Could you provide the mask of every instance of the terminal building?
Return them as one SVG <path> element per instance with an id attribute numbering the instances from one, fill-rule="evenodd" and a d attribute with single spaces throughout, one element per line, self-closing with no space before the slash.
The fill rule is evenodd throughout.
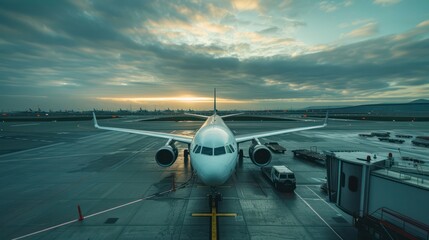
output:
<path id="1" fill-rule="evenodd" d="M 429 179 L 427 175 L 400 171 L 393 167 L 395 160 L 391 153 L 384 153 L 376 154 L 356 151 L 334 152 L 328 152 L 326 159 L 327 179 L 327 188 L 329 200 L 336 203 L 339 208 L 352 216 L 359 233 L 359 239 L 429 239 Z"/>

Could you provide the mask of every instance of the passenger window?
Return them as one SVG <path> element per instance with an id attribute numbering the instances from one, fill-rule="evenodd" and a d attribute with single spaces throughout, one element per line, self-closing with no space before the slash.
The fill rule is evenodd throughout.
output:
<path id="1" fill-rule="evenodd" d="M 222 146 L 223 147 L 218 147 L 214 149 L 214 154 L 215 156 L 220 155 L 222 155 L 226 153 L 225 150 L 226 149 Z"/>
<path id="2" fill-rule="evenodd" d="M 202 146 L 202 150 L 201 153 L 205 155 L 209 155 L 209 156 L 213 155 L 213 148 L 203 147 Z"/>
<path id="3" fill-rule="evenodd" d="M 198 146 L 195 150 L 194 152 L 196 153 L 200 153 L 201 149 L 201 146 Z"/>

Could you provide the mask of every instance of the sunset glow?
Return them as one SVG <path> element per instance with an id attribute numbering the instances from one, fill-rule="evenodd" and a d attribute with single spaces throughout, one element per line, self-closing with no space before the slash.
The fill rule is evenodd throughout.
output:
<path id="1" fill-rule="evenodd" d="M 312 1 L 295 1 L 291 0 L 263 1 L 258 0 L 204 1 L 126 1 L 119 3 L 94 0 L 85 1 L 53 1 L 48 4 L 43 1 L 2 1 L 0 15 L 0 77 L 0 110 L 9 111 L 36 109 L 133 109 L 213 109 L 212 90 L 217 87 L 219 108 L 225 110 L 245 109 L 252 110 L 306 108 L 316 105 L 335 106 L 384 103 L 403 103 L 429 98 L 429 50 L 428 46 L 429 36 L 429 1 L 381 0 L 360 1 L 352 0 Z"/>
<path id="2" fill-rule="evenodd" d="M 184 96 L 181 96 L 177 97 L 148 97 L 144 98 L 136 97 L 121 98 L 101 97 L 96 99 L 101 100 L 103 100 L 121 102 L 143 103 L 148 102 L 180 102 L 201 103 L 211 103 L 213 102 L 213 98 L 209 97 L 202 97 Z M 217 98 L 217 102 L 224 103 L 248 103 L 251 101 L 239 100 L 221 98 Z"/>

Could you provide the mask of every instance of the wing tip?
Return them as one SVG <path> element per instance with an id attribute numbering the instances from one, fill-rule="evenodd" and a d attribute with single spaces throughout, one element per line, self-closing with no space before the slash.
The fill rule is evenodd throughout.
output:
<path id="1" fill-rule="evenodd" d="M 328 124 L 328 112 L 327 110 L 326 114 L 323 126 L 327 126 Z"/>
<path id="2" fill-rule="evenodd" d="M 96 118 L 95 111 L 92 112 L 93 114 L 94 127 L 98 128 L 99 126 Z"/>

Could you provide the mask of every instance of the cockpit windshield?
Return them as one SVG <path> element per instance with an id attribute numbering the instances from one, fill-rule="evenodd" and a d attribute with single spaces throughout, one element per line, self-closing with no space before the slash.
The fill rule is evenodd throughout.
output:
<path id="1" fill-rule="evenodd" d="M 226 153 L 225 148 L 223 145 L 222 147 L 220 147 L 214 148 L 214 154 L 215 156 L 220 155 L 222 155 Z"/>
<path id="2" fill-rule="evenodd" d="M 194 149 L 194 153 L 200 153 L 201 150 L 201 146 L 197 145 L 196 145 Z"/>
<path id="3" fill-rule="evenodd" d="M 201 154 L 207 155 L 211 155 L 209 156 L 213 155 L 213 148 L 204 147 L 203 145 L 202 149 Z"/>
<path id="4" fill-rule="evenodd" d="M 197 144 L 194 148 L 193 151 L 193 152 L 198 154 L 199 153 L 206 155 L 213 156 L 223 155 L 227 153 L 234 153 L 235 149 L 233 148 L 231 144 L 214 148 L 207 147 L 201 146 Z"/>

